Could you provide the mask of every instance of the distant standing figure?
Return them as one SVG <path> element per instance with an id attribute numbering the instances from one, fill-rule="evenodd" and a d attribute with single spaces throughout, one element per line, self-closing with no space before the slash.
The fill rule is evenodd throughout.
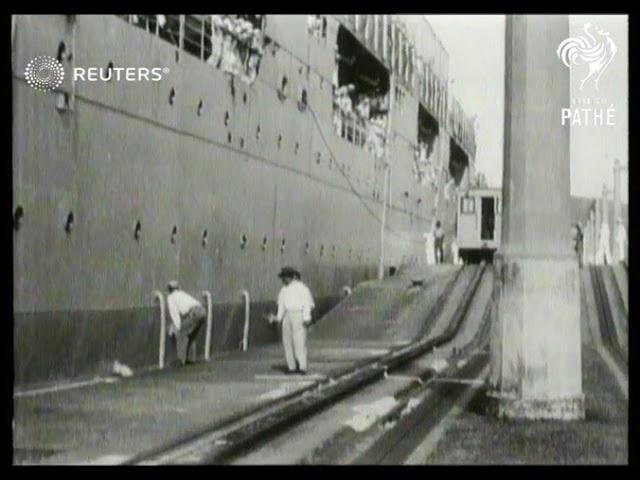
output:
<path id="1" fill-rule="evenodd" d="M 601 228 L 599 238 L 598 249 L 596 255 L 596 264 L 611 264 L 610 237 L 610 231 L 608 223 L 606 221 L 602 221 Z"/>
<path id="2" fill-rule="evenodd" d="M 578 262 L 580 267 L 582 267 L 583 247 L 583 242 L 584 236 L 579 224 L 574 225 L 572 234 L 573 238 L 573 247 L 578 257 Z"/>
<path id="3" fill-rule="evenodd" d="M 436 221 L 435 228 L 434 237 L 435 255 L 436 259 L 436 263 L 443 263 L 444 251 L 444 232 L 441 226 L 440 221 Z"/>
<path id="4" fill-rule="evenodd" d="M 617 228 L 615 241 L 616 245 L 617 253 L 617 262 L 625 262 L 626 258 L 627 232 L 621 218 L 617 218 Z"/>
<path id="5" fill-rule="evenodd" d="M 459 249 L 456 241 L 453 239 L 451 243 L 452 260 L 453 264 L 457 265 L 460 264 Z"/>
<path id="6" fill-rule="evenodd" d="M 203 306 L 194 298 L 185 292 L 179 289 L 178 281 L 169 281 L 168 288 L 170 293 L 167 297 L 167 303 L 168 309 L 172 323 L 169 330 L 169 334 L 175 338 L 178 357 L 183 366 L 188 363 L 188 353 L 192 343 L 206 318 L 206 312 Z"/>
<path id="7" fill-rule="evenodd" d="M 434 243 L 434 236 L 432 232 L 427 232 L 424 234 L 425 242 L 425 246 L 426 260 L 428 265 L 432 265 L 436 263 Z"/>
<path id="8" fill-rule="evenodd" d="M 300 279 L 300 273 L 290 267 L 284 267 L 278 275 L 284 285 L 281 289 L 278 296 L 278 308 L 277 315 L 272 319 L 282 324 L 282 340 L 288 369 L 288 373 L 297 373 L 306 374 L 307 368 L 307 362 L 306 329 L 311 323 L 311 313 L 315 305 L 311 292 L 308 288 Z"/>

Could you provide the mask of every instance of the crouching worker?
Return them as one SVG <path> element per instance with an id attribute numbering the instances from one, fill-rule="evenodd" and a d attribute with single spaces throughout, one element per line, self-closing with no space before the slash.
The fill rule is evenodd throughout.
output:
<path id="1" fill-rule="evenodd" d="M 271 315 L 268 319 L 282 323 L 282 338 L 288 370 L 291 374 L 295 373 L 306 374 L 307 364 L 306 328 L 311 324 L 311 312 L 315 306 L 312 294 L 304 283 L 300 281 L 300 274 L 292 268 L 286 267 L 281 270 L 278 276 L 282 281 L 284 285 L 281 289 L 278 296 L 278 308 L 277 315 Z"/>
<path id="2" fill-rule="evenodd" d="M 169 313 L 172 323 L 169 328 L 169 335 L 174 336 L 178 358 L 182 365 L 189 363 L 187 360 L 190 348 L 200 328 L 203 324 L 206 318 L 206 312 L 204 307 L 194 298 L 185 292 L 179 289 L 179 284 L 175 280 L 168 283 L 169 294 L 167 297 L 167 304 Z"/>

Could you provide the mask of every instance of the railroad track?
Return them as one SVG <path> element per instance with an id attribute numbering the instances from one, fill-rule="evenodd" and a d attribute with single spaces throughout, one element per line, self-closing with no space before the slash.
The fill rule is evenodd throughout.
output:
<path id="1" fill-rule="evenodd" d="M 615 328 L 613 316 L 609 302 L 608 296 L 602 276 L 602 273 L 598 267 L 590 266 L 589 269 L 594 291 L 595 300 L 598 316 L 598 320 L 603 343 L 618 365 L 627 373 L 628 367 L 628 354 L 620 343 Z"/>
<path id="2" fill-rule="evenodd" d="M 464 269 L 473 269 L 471 278 L 446 329 L 438 337 L 430 338 L 424 336 L 408 345 L 396 348 L 383 356 L 360 362 L 308 387 L 265 405 L 253 411 L 242 414 L 160 447 L 133 457 L 123 463 L 131 465 L 186 464 L 217 464 L 226 462 L 285 429 L 297 424 L 368 385 L 383 378 L 387 372 L 405 365 L 453 339 L 468 312 L 485 270 L 484 262 L 481 266 L 465 266 Z M 461 276 L 461 269 L 447 286 L 436 302 L 425 323 L 431 325 L 441 313 L 447 300 Z"/>

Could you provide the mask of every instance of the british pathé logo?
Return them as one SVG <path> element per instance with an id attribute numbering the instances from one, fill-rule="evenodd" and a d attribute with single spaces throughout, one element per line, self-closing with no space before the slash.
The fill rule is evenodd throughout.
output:
<path id="1" fill-rule="evenodd" d="M 617 48 L 609 33 L 592 25 L 591 23 L 587 23 L 583 27 L 585 34 L 575 37 L 570 37 L 561 42 L 556 51 L 557 55 L 567 67 L 573 69 L 574 66 L 585 65 L 589 68 L 580 84 L 580 90 L 582 90 L 586 82 L 590 80 L 594 81 L 595 89 L 598 90 L 598 82 L 617 52 Z M 595 36 L 590 30 L 595 28 Z"/>
<path id="2" fill-rule="evenodd" d="M 38 56 L 28 63 L 25 70 L 25 78 L 28 84 L 34 89 L 42 91 L 50 91 L 55 89 L 62 84 L 64 77 L 64 70 L 61 63 L 53 57 L 47 56 Z"/>

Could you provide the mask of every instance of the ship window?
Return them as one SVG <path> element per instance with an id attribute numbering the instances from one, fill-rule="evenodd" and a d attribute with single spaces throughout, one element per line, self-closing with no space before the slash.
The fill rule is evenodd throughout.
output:
<path id="1" fill-rule="evenodd" d="M 134 228 L 134 238 L 136 241 L 139 240 L 141 232 L 141 224 L 140 220 L 137 220 L 135 225 Z"/>
<path id="2" fill-rule="evenodd" d="M 456 186 L 459 186 L 465 171 L 469 164 L 468 156 L 452 137 L 450 140 L 450 150 L 449 173 L 454 180 Z"/>
<path id="3" fill-rule="evenodd" d="M 176 96 L 175 88 L 171 88 L 169 96 L 169 104 L 172 105 L 174 104 L 175 94 Z"/>
<path id="4" fill-rule="evenodd" d="M 351 143 L 365 147 L 376 157 L 381 157 L 384 152 L 384 139 L 386 128 L 389 100 L 389 73 L 384 65 L 360 43 L 358 39 L 346 28 L 340 25 L 337 38 L 337 71 L 334 75 L 334 85 L 333 114 L 336 133 Z"/>
<path id="5" fill-rule="evenodd" d="M 327 21 L 325 16 L 320 15 L 307 15 L 307 22 L 308 30 L 309 34 L 317 38 L 326 38 Z"/>
<path id="6" fill-rule="evenodd" d="M 19 230 L 22 224 L 24 216 L 24 211 L 23 207 L 19 205 L 15 210 L 14 212 L 13 219 L 13 227 L 15 231 Z"/>
<path id="7" fill-rule="evenodd" d="M 426 108 L 419 104 L 418 109 L 418 132 L 417 136 L 418 144 L 417 148 L 414 153 L 414 161 L 413 170 L 416 181 L 424 185 L 430 184 L 434 189 L 437 185 L 438 174 L 439 170 L 432 157 L 434 151 L 435 141 L 439 133 L 439 125 L 436 119 L 430 114 Z"/>
<path id="8" fill-rule="evenodd" d="M 197 111 L 197 115 L 200 116 L 201 116 L 203 108 L 203 102 L 201 99 L 198 104 Z"/>
<path id="9" fill-rule="evenodd" d="M 475 198 L 473 197 L 462 197 L 461 200 L 461 213 L 471 213 L 469 214 L 475 213 Z"/>

